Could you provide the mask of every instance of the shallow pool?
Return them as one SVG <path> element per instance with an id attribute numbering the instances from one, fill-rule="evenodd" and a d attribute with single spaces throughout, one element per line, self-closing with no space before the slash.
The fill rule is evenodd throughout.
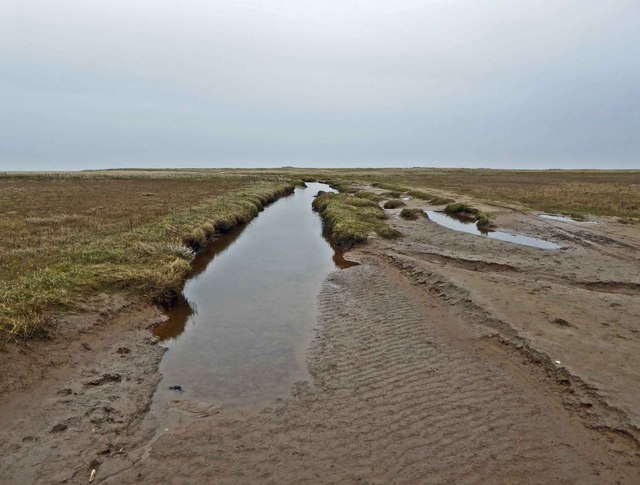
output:
<path id="1" fill-rule="evenodd" d="M 453 217 L 444 212 L 428 210 L 425 211 L 431 220 L 447 228 L 458 231 L 508 242 L 542 249 L 553 250 L 561 249 L 561 246 L 552 242 L 542 239 L 524 235 L 491 230 L 487 230 L 478 228 L 475 222 L 467 221 Z"/>

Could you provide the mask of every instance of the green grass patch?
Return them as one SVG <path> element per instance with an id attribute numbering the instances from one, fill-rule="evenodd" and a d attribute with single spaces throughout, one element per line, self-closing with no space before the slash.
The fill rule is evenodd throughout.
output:
<path id="1" fill-rule="evenodd" d="M 450 214 L 453 214 L 471 219 L 475 221 L 478 227 L 486 227 L 491 224 L 490 217 L 487 213 L 481 211 L 464 203 L 456 202 L 457 203 L 452 203 L 446 206 L 445 211 Z"/>
<path id="2" fill-rule="evenodd" d="M 317 196 L 313 202 L 313 207 L 321 216 L 329 232 L 330 238 L 334 244 L 342 249 L 348 249 L 358 243 L 366 241 L 370 234 L 374 233 L 383 238 L 394 238 L 400 236 L 399 232 L 390 227 L 385 221 L 388 217 L 376 202 L 346 194 L 325 193 Z"/>
<path id="3" fill-rule="evenodd" d="M 326 182 L 329 184 L 335 189 L 342 193 L 351 193 L 351 194 L 359 192 L 360 190 L 354 182 L 349 180 L 339 179 L 331 179 Z"/>

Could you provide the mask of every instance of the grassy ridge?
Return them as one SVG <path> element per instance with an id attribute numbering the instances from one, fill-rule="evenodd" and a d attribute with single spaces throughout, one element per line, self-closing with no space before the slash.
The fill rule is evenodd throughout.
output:
<path id="1" fill-rule="evenodd" d="M 397 231 L 391 228 L 385 221 L 388 217 L 380 207 L 377 202 L 349 194 L 324 193 L 315 198 L 313 202 L 313 207 L 321 216 L 328 230 L 333 243 L 343 249 L 348 249 L 357 243 L 366 241 L 370 234 L 374 233 L 383 238 L 394 238 L 400 235 Z"/>
<path id="2" fill-rule="evenodd" d="M 255 217 L 266 204 L 293 191 L 293 185 L 284 181 L 275 182 L 263 179 L 218 177 L 187 181 L 184 186 L 177 180 L 150 180 L 120 179 L 114 185 L 111 179 L 99 180 L 83 177 L 83 181 L 19 178 L 0 179 L 3 186 L 0 234 L 0 333 L 9 338 L 21 339 L 46 333 L 52 311 L 73 307 L 74 301 L 83 295 L 105 291 L 124 291 L 142 295 L 159 303 L 167 302 L 178 292 L 189 273 L 194 252 L 206 245 L 218 232 L 224 232 Z"/>

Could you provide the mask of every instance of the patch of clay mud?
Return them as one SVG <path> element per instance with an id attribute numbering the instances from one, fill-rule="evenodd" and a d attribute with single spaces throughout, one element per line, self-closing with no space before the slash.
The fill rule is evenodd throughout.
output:
<path id="1" fill-rule="evenodd" d="M 17 388 L 5 380 L 5 388 L 12 391 L 3 393 L 0 403 L 0 475 L 2 483 L 86 483 L 93 469 L 98 481 L 107 474 L 127 468 L 135 457 L 135 450 L 152 436 L 153 429 L 141 427 L 142 418 L 146 415 L 151 397 L 158 383 L 157 367 L 163 352 L 147 329 L 165 318 L 160 311 L 137 300 L 129 300 L 119 295 L 105 296 L 87 302 L 83 311 L 61 318 L 55 340 L 47 342 L 33 342 L 29 348 L 11 348 L 2 356 L 4 369 L 14 369 L 17 375 L 21 375 L 17 367 L 21 364 L 34 373 L 28 381 Z"/>
<path id="2" fill-rule="evenodd" d="M 163 435 L 153 446 L 148 458 L 117 478 L 118 483 L 200 482 L 342 483 L 356 481 L 366 483 L 402 483 L 519 482 L 524 477 L 537 483 L 619 481 L 631 484 L 629 469 L 622 466 L 560 405 L 499 355 L 492 356 L 466 339 L 453 339 L 448 329 L 452 325 L 464 331 L 447 312 L 447 307 L 414 291 L 401 277 L 391 278 L 389 271 L 370 262 L 346 272 L 335 272 L 327 279 L 320 296 L 320 316 L 308 363 L 313 381 L 295 386 L 292 396 L 249 418 L 238 418 L 224 413 L 193 423 L 186 431 Z"/>

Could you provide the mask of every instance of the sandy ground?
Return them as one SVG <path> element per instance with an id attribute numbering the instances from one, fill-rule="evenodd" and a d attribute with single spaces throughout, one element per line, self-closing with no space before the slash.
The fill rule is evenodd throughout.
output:
<path id="1" fill-rule="evenodd" d="M 406 235 L 398 241 L 373 241 L 350 254 L 363 264 L 330 274 L 319 296 L 320 317 L 307 359 L 311 381 L 298 383 L 289 395 L 248 416 L 226 410 L 216 413 L 190 413 L 190 425 L 160 433 L 147 407 L 158 380 L 156 368 L 162 353 L 146 329 L 163 318 L 157 310 L 136 302 L 105 296 L 87 306 L 86 312 L 69 317 L 68 331 L 21 354 L 11 346 L 0 357 L 5 373 L 0 404 L 0 477 L 6 483 L 86 483 L 95 468 L 97 483 L 639 483 L 640 470 L 640 271 L 640 229 L 608 221 L 595 225 L 543 221 L 518 209 L 485 207 L 495 213 L 500 228 L 549 239 L 567 247 L 559 251 L 545 251 L 455 232 L 427 220 L 403 221 L 392 210 L 392 223 Z M 411 205 L 427 208 L 422 202 L 410 201 Z"/>

